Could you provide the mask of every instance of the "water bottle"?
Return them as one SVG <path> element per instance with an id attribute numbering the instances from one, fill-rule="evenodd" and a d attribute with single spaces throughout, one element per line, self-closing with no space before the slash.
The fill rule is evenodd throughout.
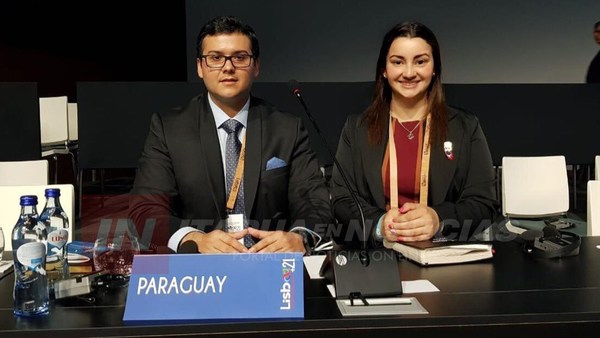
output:
<path id="1" fill-rule="evenodd" d="M 66 245 L 69 233 L 69 221 L 67 216 L 60 203 L 60 189 L 52 188 L 45 190 L 46 204 L 40 216 L 40 220 L 46 227 L 48 235 L 47 246 L 46 268 L 51 290 L 53 287 L 53 283 L 58 280 L 69 278 L 69 270 L 67 262 Z"/>
<path id="2" fill-rule="evenodd" d="M 20 216 L 12 232 L 12 241 L 15 275 L 13 314 L 20 316 L 32 316 L 44 314 L 48 312 L 49 295 L 47 278 L 45 269 L 47 245 L 47 233 L 46 226 L 38 220 L 37 205 L 37 196 L 24 196 L 20 197 L 21 212 Z"/>

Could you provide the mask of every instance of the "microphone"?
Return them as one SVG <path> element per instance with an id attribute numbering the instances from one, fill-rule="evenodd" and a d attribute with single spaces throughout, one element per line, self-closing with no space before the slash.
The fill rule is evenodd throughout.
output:
<path id="1" fill-rule="evenodd" d="M 306 114 L 327 150 L 339 172 L 345 186 L 359 211 L 363 238 L 361 242 L 361 248 L 358 253 L 354 250 L 333 250 L 328 253 L 320 270 L 320 274 L 333 282 L 335 286 L 337 298 L 349 298 L 352 305 L 355 299 L 361 301 L 363 305 L 370 305 L 364 297 L 381 297 L 402 295 L 402 289 L 396 252 L 385 249 L 367 249 L 367 233 L 363 209 L 356 194 L 352 189 L 346 175 L 320 130 L 303 98 L 297 81 L 291 80 L 289 84 L 291 93 L 298 98 Z"/>
<path id="2" fill-rule="evenodd" d="M 362 207 L 354 191 L 351 189 L 350 184 L 346 176 L 329 145 L 319 128 L 301 94 L 299 83 L 295 80 L 291 80 L 287 83 L 292 94 L 297 97 L 303 107 L 305 113 L 308 117 L 312 125 L 316 131 L 338 170 L 346 187 L 359 211 L 360 217 L 360 224 L 362 228 L 363 235 L 363 239 L 361 242 L 361 249 L 359 255 L 359 260 L 364 266 L 368 266 L 370 264 L 370 260 L 367 247 L 367 238 L 364 214 Z"/>
<path id="3" fill-rule="evenodd" d="M 190 240 L 181 244 L 177 250 L 178 255 L 179 254 L 186 253 L 198 253 L 198 247 L 196 243 L 196 242 Z"/>

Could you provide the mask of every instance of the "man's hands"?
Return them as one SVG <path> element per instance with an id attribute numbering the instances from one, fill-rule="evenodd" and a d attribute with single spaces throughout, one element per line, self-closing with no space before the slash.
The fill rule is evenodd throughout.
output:
<path id="1" fill-rule="evenodd" d="M 188 241 L 193 241 L 197 244 L 199 253 L 245 253 L 268 252 L 298 252 L 305 253 L 305 249 L 302 235 L 293 232 L 277 231 L 266 231 L 258 230 L 250 227 L 239 232 L 233 233 L 228 233 L 221 230 L 214 230 L 208 233 L 196 231 L 190 232 L 182 239 L 182 243 Z M 244 237 L 248 233 L 259 241 L 249 249 L 245 248 L 243 244 L 239 243 L 238 240 Z"/>
<path id="2" fill-rule="evenodd" d="M 260 240 L 256 244 L 249 249 L 249 252 L 298 252 L 305 253 L 305 249 L 302 235 L 293 232 L 279 231 L 263 231 L 252 228 L 248 228 L 250 235 Z"/>
<path id="3" fill-rule="evenodd" d="M 197 243 L 198 251 L 202 253 L 239 253 L 248 252 L 248 249 L 242 244 L 237 241 L 249 233 L 247 229 L 242 230 L 242 231 L 234 233 L 228 233 L 221 230 L 216 230 L 206 233 L 195 231 L 189 233 L 182 239 L 182 243 L 191 240 Z"/>

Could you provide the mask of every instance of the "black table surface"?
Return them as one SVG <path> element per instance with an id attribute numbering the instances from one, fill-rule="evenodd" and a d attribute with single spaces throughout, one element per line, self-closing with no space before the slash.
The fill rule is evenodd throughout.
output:
<path id="1" fill-rule="evenodd" d="M 340 337 L 349 335 L 367 337 L 406 333 L 416 336 L 442 335 L 449 336 L 506 337 L 511 334 L 517 337 L 553 337 L 589 334 L 591 330 L 600 328 L 600 237 L 584 237 L 579 256 L 548 260 L 533 259 L 525 256 L 516 242 L 494 242 L 495 257 L 489 261 L 446 266 L 420 267 L 404 259 L 398 264 L 402 280 L 427 279 L 439 288 L 440 292 L 405 295 L 416 297 L 429 313 L 425 315 L 412 315 L 365 317 L 342 317 L 334 301 L 327 291 L 324 280 L 311 280 L 305 277 L 305 318 L 300 320 L 226 321 L 203 321 L 137 324 L 126 324 L 122 322 L 126 293 L 125 289 L 100 295 L 93 304 L 76 298 L 51 303 L 49 315 L 35 318 L 17 318 L 12 313 L 13 274 L 0 280 L 0 336 L 124 336 L 165 336 L 182 335 L 232 337 L 298 337 L 317 336 Z"/>

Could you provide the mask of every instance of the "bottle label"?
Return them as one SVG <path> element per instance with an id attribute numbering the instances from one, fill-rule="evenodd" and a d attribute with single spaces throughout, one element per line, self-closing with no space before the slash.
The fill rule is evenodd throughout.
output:
<path id="1" fill-rule="evenodd" d="M 51 216 L 50 219 L 50 226 L 53 228 L 63 228 L 65 227 L 65 223 L 63 218 L 54 216 Z"/>
<path id="2" fill-rule="evenodd" d="M 39 242 L 29 242 L 22 245 L 18 248 L 16 253 L 18 262 L 23 265 L 27 267 L 30 271 L 36 271 L 44 276 L 46 274 L 44 268 L 44 260 L 46 253 L 46 247 L 43 243 Z"/>
<path id="3" fill-rule="evenodd" d="M 54 251 L 55 249 L 60 250 L 64 247 L 68 240 L 68 231 L 65 229 L 58 229 L 56 230 L 51 232 L 48 236 L 48 243 L 49 255 L 59 253 Z"/>

